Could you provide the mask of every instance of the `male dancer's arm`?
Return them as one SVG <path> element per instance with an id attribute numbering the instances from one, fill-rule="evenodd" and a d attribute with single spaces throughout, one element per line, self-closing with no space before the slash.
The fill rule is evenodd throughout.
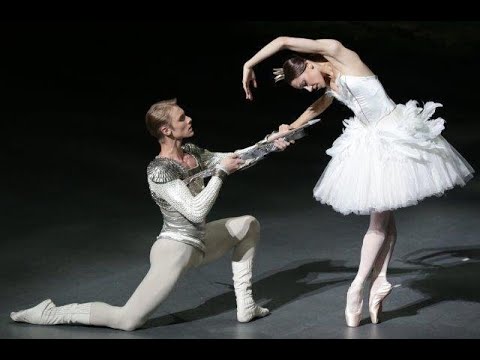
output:
<path id="1" fill-rule="evenodd" d="M 212 152 L 192 144 L 186 144 L 185 149 L 189 152 L 196 155 L 197 158 L 200 158 L 201 165 L 204 170 L 194 175 L 183 180 L 184 183 L 188 184 L 194 180 L 200 178 L 205 178 L 213 175 L 215 170 L 215 166 L 219 164 L 224 157 L 235 154 L 241 159 L 246 162 L 237 170 L 243 170 L 252 166 L 265 157 L 269 152 L 284 150 L 288 144 L 284 141 L 277 140 L 275 143 L 272 142 L 271 146 L 263 147 L 259 147 L 258 143 L 252 146 L 242 149 L 237 150 L 233 153 Z M 277 146 L 282 147 L 279 150 Z"/>
<path id="2" fill-rule="evenodd" d="M 187 186 L 178 176 L 174 178 L 167 176 L 155 174 L 149 177 L 150 187 L 151 191 L 157 196 L 165 200 L 192 223 L 200 223 L 204 221 L 217 198 L 221 187 L 223 183 L 223 178 L 228 174 L 217 164 L 215 173 L 206 187 L 197 195 L 193 196 Z M 157 170 L 162 172 L 162 168 Z"/>

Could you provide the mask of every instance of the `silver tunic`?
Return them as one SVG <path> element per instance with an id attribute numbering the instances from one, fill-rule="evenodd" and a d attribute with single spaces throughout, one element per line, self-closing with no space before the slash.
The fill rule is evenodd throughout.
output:
<path id="1" fill-rule="evenodd" d="M 205 233 L 206 217 L 218 196 L 223 181 L 218 177 L 212 177 L 206 187 L 202 178 L 196 180 L 187 185 L 182 180 L 199 172 L 209 167 L 217 165 L 228 154 L 211 152 L 192 144 L 185 144 L 182 148 L 187 153 L 191 154 L 197 160 L 197 166 L 191 170 L 176 161 L 158 156 L 147 166 L 147 177 L 151 195 L 163 214 L 163 227 L 157 238 L 165 238 L 189 244 L 204 252 L 206 247 L 204 243 Z"/>

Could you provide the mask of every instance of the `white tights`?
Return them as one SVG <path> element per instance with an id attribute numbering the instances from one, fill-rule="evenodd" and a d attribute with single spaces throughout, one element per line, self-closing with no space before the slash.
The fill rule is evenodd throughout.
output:
<path id="1" fill-rule="evenodd" d="M 260 224 L 252 215 L 214 221 L 206 224 L 205 256 L 197 249 L 189 245 L 175 241 L 163 239 L 157 240 L 151 248 L 150 257 L 151 266 L 146 276 L 123 307 L 119 307 L 99 302 L 80 304 L 73 304 L 57 307 L 48 299 L 35 307 L 11 314 L 12 320 L 38 324 L 78 323 L 87 325 L 102 326 L 129 331 L 139 328 L 168 296 L 181 276 L 189 269 L 215 261 L 233 248 L 232 266 L 235 291 L 237 302 L 237 319 L 242 322 L 247 322 L 256 317 L 261 317 L 269 314 L 268 310 L 260 307 L 254 303 L 251 292 L 252 265 L 256 246 L 260 233 Z"/>
<path id="2" fill-rule="evenodd" d="M 353 309 L 361 307 L 363 295 L 361 289 L 363 289 L 365 282 L 370 274 L 372 275 L 372 287 L 376 287 L 386 282 L 386 276 L 387 270 L 395 244 L 397 235 L 394 216 L 392 212 L 385 212 L 381 213 L 371 213 L 369 229 L 364 237 L 362 246 L 360 262 L 357 274 L 351 286 L 352 290 L 358 289 L 358 291 L 350 291 L 351 295 L 347 297 L 347 307 Z"/>

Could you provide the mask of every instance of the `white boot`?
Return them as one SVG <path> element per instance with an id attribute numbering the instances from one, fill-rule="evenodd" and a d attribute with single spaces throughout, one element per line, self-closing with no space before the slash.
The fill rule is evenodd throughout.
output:
<path id="1" fill-rule="evenodd" d="M 252 294 L 252 285 L 251 281 L 252 277 L 252 269 L 253 259 L 241 262 L 232 262 L 233 279 L 237 306 L 237 318 L 240 323 L 248 322 L 258 317 L 264 317 L 270 313 L 268 309 L 258 306 L 253 299 Z"/>
<path id="2" fill-rule="evenodd" d="M 70 324 L 78 323 L 79 324 L 90 325 L 90 311 L 91 303 L 79 304 L 75 303 L 59 307 L 55 306 L 51 299 L 47 299 L 34 307 L 16 312 L 12 312 L 10 315 L 11 319 L 18 322 L 24 322 L 32 324 L 45 325 Z"/>

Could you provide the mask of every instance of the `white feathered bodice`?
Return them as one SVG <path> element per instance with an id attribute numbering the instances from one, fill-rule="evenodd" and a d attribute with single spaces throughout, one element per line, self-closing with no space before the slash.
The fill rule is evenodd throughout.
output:
<path id="1" fill-rule="evenodd" d="M 355 76 L 339 74 L 335 83 L 337 86 L 338 92 L 331 89 L 327 92 L 343 103 L 352 110 L 357 118 L 364 124 L 376 122 L 393 111 L 396 105 L 389 97 L 376 75 L 368 76 Z"/>
<path id="2" fill-rule="evenodd" d="M 335 210 L 345 215 L 350 213 L 367 214 L 392 210 L 412 205 L 427 197 L 441 194 L 457 185 L 463 186 L 472 177 L 474 170 L 441 135 L 446 121 L 440 117 L 432 118 L 437 107 L 442 107 L 440 103 L 429 101 L 419 106 L 417 101 L 411 100 L 404 104 L 396 104 L 390 99 L 377 76 L 361 76 L 339 75 L 335 82 L 336 90 L 330 89 L 327 93 L 349 107 L 355 115 L 343 121 L 343 132 L 326 152 L 332 158 L 313 191 L 315 198 L 323 203 L 331 205 Z"/>

